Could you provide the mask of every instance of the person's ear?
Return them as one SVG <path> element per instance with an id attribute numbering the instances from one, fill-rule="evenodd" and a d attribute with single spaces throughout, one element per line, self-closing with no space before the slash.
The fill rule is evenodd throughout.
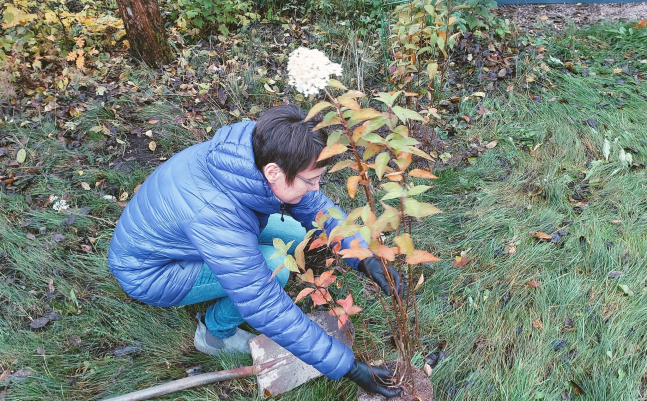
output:
<path id="1" fill-rule="evenodd" d="M 270 163 L 263 167 L 263 173 L 268 182 L 273 186 L 284 174 L 281 168 L 275 163 Z"/>

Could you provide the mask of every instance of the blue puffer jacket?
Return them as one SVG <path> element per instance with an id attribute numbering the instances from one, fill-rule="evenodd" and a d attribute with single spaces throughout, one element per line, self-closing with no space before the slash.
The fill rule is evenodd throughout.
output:
<path id="1" fill-rule="evenodd" d="M 109 267 L 123 289 L 132 297 L 148 304 L 159 306 L 172 306 L 180 302 L 191 288 L 204 262 L 208 265 L 243 317 L 249 324 L 331 379 L 339 379 L 350 370 L 354 360 L 353 352 L 307 318 L 272 276 L 258 247 L 258 236 L 267 223 L 268 216 L 280 210 L 281 202 L 273 193 L 267 181 L 255 165 L 252 148 L 253 122 L 244 122 L 220 128 L 211 141 L 195 145 L 175 155 L 158 168 L 146 180 L 124 210 L 114 232 L 109 251 Z M 316 215 L 320 209 L 325 211 L 335 204 L 319 191 L 310 191 L 297 205 L 286 205 L 287 212 L 307 229 L 311 229 Z M 339 221 L 329 218 L 325 228 L 328 233 Z M 342 248 L 349 248 L 352 237 L 342 241 Z M 356 267 L 358 260 L 348 260 L 351 266 Z"/>

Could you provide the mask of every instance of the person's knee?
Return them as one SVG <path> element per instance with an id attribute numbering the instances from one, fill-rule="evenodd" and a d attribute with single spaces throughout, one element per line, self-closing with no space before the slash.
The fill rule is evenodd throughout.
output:
<path id="1" fill-rule="evenodd" d="M 285 287 L 289 278 L 290 272 L 287 268 L 283 267 L 275 276 L 275 277 L 278 281 L 282 287 Z"/>

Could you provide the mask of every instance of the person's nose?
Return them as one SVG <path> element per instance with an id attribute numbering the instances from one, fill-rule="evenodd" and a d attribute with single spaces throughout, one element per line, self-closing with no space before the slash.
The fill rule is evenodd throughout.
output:
<path id="1" fill-rule="evenodd" d="M 311 187 L 311 191 L 317 191 L 321 188 L 320 187 L 319 181 L 317 181 L 314 186 Z"/>

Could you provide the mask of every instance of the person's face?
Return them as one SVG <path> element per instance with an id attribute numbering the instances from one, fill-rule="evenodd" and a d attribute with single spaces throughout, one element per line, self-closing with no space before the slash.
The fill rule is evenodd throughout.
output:
<path id="1" fill-rule="evenodd" d="M 282 170 L 274 163 L 269 163 L 263 170 L 265 176 L 269 183 L 275 196 L 285 203 L 292 204 L 296 204 L 310 191 L 315 191 L 319 190 L 319 183 L 325 170 L 324 168 L 310 168 L 300 171 L 292 184 L 287 185 L 286 177 Z"/>

